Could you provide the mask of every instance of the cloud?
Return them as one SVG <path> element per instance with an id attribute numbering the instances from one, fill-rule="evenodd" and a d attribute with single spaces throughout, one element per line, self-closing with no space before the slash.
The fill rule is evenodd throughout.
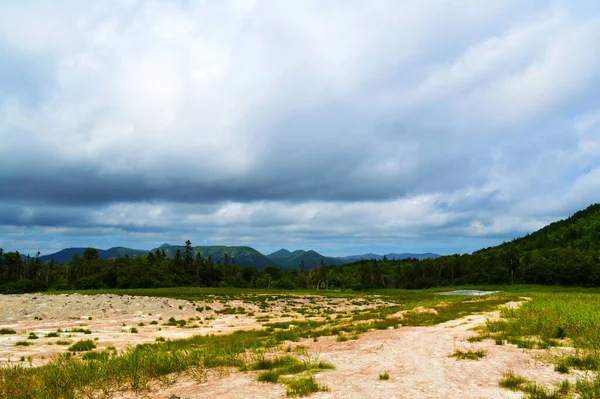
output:
<path id="1" fill-rule="evenodd" d="M 143 245 L 196 234 L 211 242 L 248 241 L 268 248 L 284 237 L 340 250 L 385 242 L 395 245 L 444 247 L 443 240 L 456 240 L 456 251 L 477 249 L 479 237 L 514 237 L 559 217 L 563 217 L 597 199 L 599 79 L 600 55 L 594 39 L 600 35 L 600 8 L 593 2 L 542 4 L 536 1 L 468 2 L 457 4 L 424 1 L 419 3 L 338 1 L 292 1 L 284 3 L 260 1 L 228 1 L 213 3 L 114 1 L 97 5 L 71 1 L 6 3 L 0 6 L 0 104 L 0 226 L 24 228 L 50 242 L 64 242 L 62 236 L 98 237 Z"/>

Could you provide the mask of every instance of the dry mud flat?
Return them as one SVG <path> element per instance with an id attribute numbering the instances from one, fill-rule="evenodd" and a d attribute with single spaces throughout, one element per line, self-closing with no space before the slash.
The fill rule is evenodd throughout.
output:
<path id="1" fill-rule="evenodd" d="M 208 305 L 212 309 L 199 312 L 195 309 L 201 304 L 195 305 L 188 301 L 168 298 L 110 295 L 51 295 L 26 294 L 22 295 L 0 295 L 0 327 L 15 330 L 17 334 L 0 335 L 0 365 L 18 361 L 21 357 L 30 358 L 33 366 L 38 366 L 67 351 L 68 345 L 55 345 L 59 341 L 72 343 L 81 340 L 96 340 L 99 351 L 111 347 L 120 350 L 132 344 L 155 342 L 158 337 L 169 339 L 184 338 L 199 334 L 222 333 L 262 327 L 255 319 L 232 315 L 221 315 L 213 320 L 205 320 L 195 328 L 180 328 L 164 325 L 171 316 L 178 320 L 198 317 L 206 319 L 213 315 L 215 310 L 221 310 L 225 306 L 220 302 L 204 302 L 202 306 Z M 74 329 L 91 330 L 90 334 L 68 332 Z M 58 337 L 46 338 L 46 334 L 62 330 Z M 32 346 L 14 346 L 19 341 L 27 341 Z M 30 340 L 28 337 L 33 331 L 39 338 Z M 137 329 L 138 333 L 131 333 L 131 328 Z M 232 300 L 233 306 L 238 303 Z"/>
<path id="2" fill-rule="evenodd" d="M 554 366 L 539 359 L 535 351 L 519 349 L 511 345 L 498 346 L 492 340 L 470 343 L 465 340 L 474 335 L 473 328 L 484 323 L 486 319 L 498 317 L 498 311 L 466 317 L 430 327 L 405 327 L 364 333 L 356 340 L 337 342 L 335 336 L 319 338 L 317 342 L 307 339 L 290 345 L 303 345 L 310 354 L 335 365 L 336 369 L 316 374 L 316 381 L 327 386 L 330 391 L 314 393 L 311 398 L 494 398 L 521 398 L 523 394 L 505 390 L 497 386 L 504 372 L 509 370 L 549 387 L 564 377 L 553 370 Z M 197 334 L 226 333 L 240 329 L 263 328 L 256 318 L 262 314 L 257 306 L 240 300 L 228 301 L 228 306 L 240 306 L 257 313 L 254 317 L 244 314 L 234 315 L 214 313 L 225 307 L 224 301 L 217 299 L 194 304 L 187 301 L 159 298 L 108 295 L 88 296 L 74 294 L 56 296 L 36 295 L 0 296 L 0 326 L 18 331 L 13 335 L 0 335 L 0 362 L 16 361 L 21 357 L 31 357 L 33 366 L 41 365 L 56 354 L 65 352 L 67 347 L 47 344 L 60 339 L 76 340 L 95 339 L 100 350 L 110 347 L 121 349 L 130 344 L 155 341 L 156 337 L 179 338 Z M 174 385 L 137 396 L 132 393 L 118 394 L 123 398 L 167 399 L 173 395 L 186 399 L 211 398 L 285 398 L 285 385 L 256 382 L 257 372 L 235 372 L 211 373 L 209 380 L 201 384 L 183 377 Z M 326 305 L 344 311 L 362 307 L 344 299 L 322 297 L 318 300 L 290 296 L 269 308 L 268 313 L 273 318 L 284 317 L 292 306 L 321 309 Z M 169 317 L 188 319 L 203 315 L 203 324 L 195 328 L 168 327 L 163 324 Z M 459 360 L 449 356 L 457 349 L 487 350 L 488 355 L 479 361 Z M 61 338 L 45 338 L 45 334 L 60 329 L 82 328 L 91 330 L 91 334 L 61 333 Z M 26 340 L 29 332 L 34 332 L 41 338 L 30 341 L 35 345 L 28 347 L 14 347 L 15 342 Z M 379 373 L 389 373 L 390 380 L 379 381 Z M 197 311 L 195 307 L 209 305 L 211 310 Z M 137 326 L 138 333 L 127 332 L 131 326 Z M 148 324 L 162 318 L 158 325 Z"/>

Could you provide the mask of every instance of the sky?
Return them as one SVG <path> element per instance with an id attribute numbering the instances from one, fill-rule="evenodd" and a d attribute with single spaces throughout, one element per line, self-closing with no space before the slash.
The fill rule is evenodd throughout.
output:
<path id="1" fill-rule="evenodd" d="M 0 1 L 0 248 L 46 254 L 71 246 L 154 248 L 164 243 L 181 244 L 188 239 L 195 245 L 248 245 L 266 253 L 281 249 L 312 249 L 333 256 L 367 253 L 407 252 L 466 253 L 524 235 L 600 200 L 600 3 L 596 1 L 487 1 L 309 0 L 137 1 L 133 0 L 71 1 Z"/>

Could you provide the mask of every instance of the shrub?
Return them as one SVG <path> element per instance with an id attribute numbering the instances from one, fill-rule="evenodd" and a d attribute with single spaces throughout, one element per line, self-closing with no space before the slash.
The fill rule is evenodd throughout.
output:
<path id="1" fill-rule="evenodd" d="M 483 350 L 474 351 L 470 350 L 466 351 L 457 350 L 449 357 L 456 357 L 458 361 L 459 360 L 478 360 L 486 356 L 487 352 Z"/>
<path id="2" fill-rule="evenodd" d="M 89 351 L 95 348 L 96 348 L 96 344 L 91 340 L 82 340 L 84 341 L 79 341 L 70 346 L 68 350 L 72 352 L 76 352 Z"/>
<path id="3" fill-rule="evenodd" d="M 322 391 L 329 391 L 328 387 L 318 384 L 313 376 L 309 376 L 307 377 L 303 377 L 292 379 L 288 379 L 285 381 L 287 388 L 286 394 L 290 397 L 308 396 L 312 393 Z"/>
<path id="4" fill-rule="evenodd" d="M 389 380 L 390 378 L 389 374 L 386 372 L 382 373 L 380 373 L 379 376 L 379 380 Z"/>

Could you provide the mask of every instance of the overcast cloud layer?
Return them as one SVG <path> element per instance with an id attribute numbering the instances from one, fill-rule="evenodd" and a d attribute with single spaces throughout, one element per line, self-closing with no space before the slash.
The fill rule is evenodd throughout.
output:
<path id="1" fill-rule="evenodd" d="M 435 251 L 441 253 L 468 252 L 523 235 L 600 200 L 600 4 L 596 1 L 334 1 L 105 1 L 5 1 L 0 4 L 0 248 L 45 254 L 67 246 L 126 246 L 149 249 L 164 242 L 180 243 L 189 238 L 196 245 L 250 245 L 266 252 L 280 248 L 312 248 L 333 255 L 367 252 Z"/>

